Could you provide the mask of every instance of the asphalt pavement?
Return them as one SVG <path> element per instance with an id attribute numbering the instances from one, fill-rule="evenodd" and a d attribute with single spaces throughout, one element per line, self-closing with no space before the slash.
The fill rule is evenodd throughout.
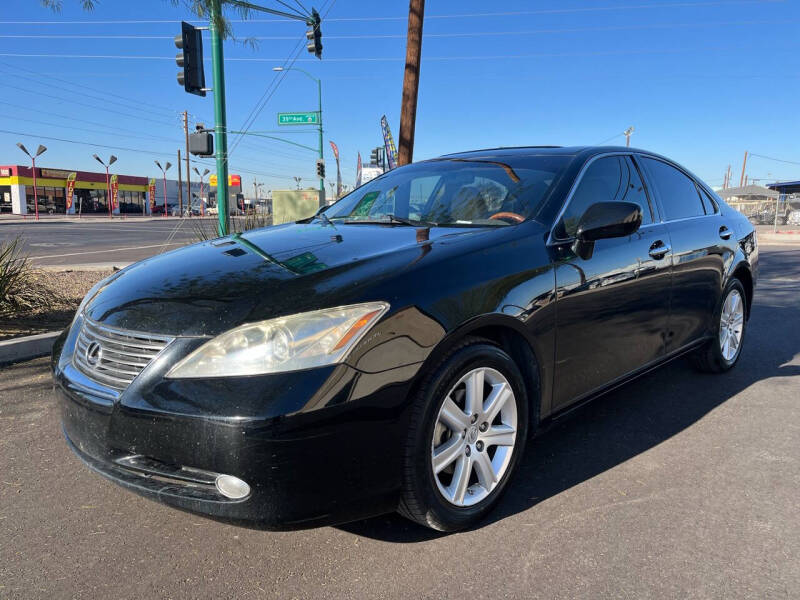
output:
<path id="1" fill-rule="evenodd" d="M 125 265 L 198 240 L 196 229 L 199 225 L 213 230 L 214 221 L 210 219 L 152 219 L 108 220 L 96 217 L 79 220 L 43 220 L 39 222 L 0 222 L 0 239 L 5 240 L 20 235 L 33 263 L 39 266 L 58 266 L 80 268 L 88 265 L 105 267 Z"/>
<path id="2" fill-rule="evenodd" d="M 798 598 L 800 589 L 800 248 L 762 248 L 762 270 L 740 364 L 726 375 L 698 375 L 682 358 L 596 401 L 529 443 L 520 471 L 495 513 L 475 530 L 449 535 L 438 534 L 391 515 L 336 527 L 277 533 L 233 527 L 171 509 L 131 494 L 89 471 L 64 446 L 45 359 L 18 364 L 0 371 L 0 598 L 494 598 Z"/>

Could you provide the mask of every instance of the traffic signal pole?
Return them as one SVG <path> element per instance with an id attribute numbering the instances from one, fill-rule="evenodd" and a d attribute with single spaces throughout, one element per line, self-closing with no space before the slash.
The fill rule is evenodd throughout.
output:
<path id="1" fill-rule="evenodd" d="M 227 135 L 223 51 L 222 41 L 217 24 L 221 17 L 221 11 L 220 0 L 211 0 L 210 31 L 212 52 L 213 89 L 215 120 L 217 187 L 218 231 L 220 236 L 228 235 L 229 231 Z"/>
<path id="2" fill-rule="evenodd" d="M 322 112 L 322 102 L 321 79 L 317 79 L 318 89 L 318 113 L 319 147 L 319 159 L 324 161 L 323 146 L 323 135 Z M 325 204 L 325 200 L 324 177 L 320 175 L 319 182 L 320 196 L 319 201 L 319 205 L 322 206 Z"/>

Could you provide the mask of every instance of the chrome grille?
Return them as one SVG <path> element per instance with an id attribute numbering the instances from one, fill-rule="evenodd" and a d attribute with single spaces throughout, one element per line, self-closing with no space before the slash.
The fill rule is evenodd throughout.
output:
<path id="1" fill-rule="evenodd" d="M 108 327 L 84 318 L 76 343 L 73 359 L 75 367 L 96 382 L 119 391 L 124 390 L 133 380 L 174 338 Z"/>

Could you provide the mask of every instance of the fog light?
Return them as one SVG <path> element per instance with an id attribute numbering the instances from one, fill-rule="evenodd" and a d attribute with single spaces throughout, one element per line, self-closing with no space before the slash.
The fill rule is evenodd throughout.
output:
<path id="1" fill-rule="evenodd" d="M 230 475 L 218 475 L 215 481 L 216 489 L 224 496 L 231 499 L 240 499 L 246 497 L 250 492 L 250 487 L 247 483 L 240 479 Z"/>

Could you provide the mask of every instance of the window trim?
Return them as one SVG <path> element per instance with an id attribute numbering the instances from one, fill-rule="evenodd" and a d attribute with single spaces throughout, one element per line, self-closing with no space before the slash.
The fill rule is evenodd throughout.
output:
<path id="1" fill-rule="evenodd" d="M 575 236 L 564 238 L 556 237 L 555 232 L 557 226 L 571 202 L 578 187 L 582 181 L 588 168 L 596 161 L 600 159 L 615 156 L 629 157 L 638 171 L 643 184 L 653 220 L 647 226 L 659 224 L 663 221 L 659 205 L 658 215 L 653 209 L 654 203 L 652 194 L 650 193 L 649 178 L 643 172 L 635 158 L 636 154 L 631 152 L 617 151 L 596 154 L 584 163 L 574 181 L 565 200 L 551 225 L 546 244 L 548 246 L 562 245 L 575 240 Z"/>

